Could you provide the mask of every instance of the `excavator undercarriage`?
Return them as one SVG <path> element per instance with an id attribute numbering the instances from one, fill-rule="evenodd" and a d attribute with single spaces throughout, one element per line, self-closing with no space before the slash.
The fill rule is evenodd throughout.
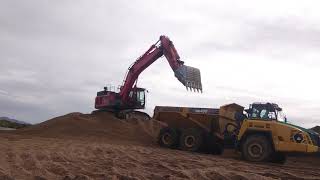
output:
<path id="1" fill-rule="evenodd" d="M 95 110 L 91 113 L 93 114 L 97 114 L 105 112 L 109 112 L 115 114 L 116 117 L 120 119 L 128 120 L 133 119 L 145 120 L 149 120 L 152 118 L 146 113 L 141 111 L 133 110 L 126 110 L 116 111 L 112 109 L 101 109 L 99 110 Z"/>

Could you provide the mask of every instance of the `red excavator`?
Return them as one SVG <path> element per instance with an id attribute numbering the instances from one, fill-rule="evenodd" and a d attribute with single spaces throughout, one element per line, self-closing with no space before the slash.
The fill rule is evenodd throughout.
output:
<path id="1" fill-rule="evenodd" d="M 172 42 L 168 37 L 164 36 L 160 36 L 160 39 L 154 44 L 140 57 L 130 66 L 126 75 L 125 79 L 119 89 L 119 92 L 113 91 L 109 88 L 105 86 L 104 90 L 97 93 L 97 97 L 95 99 L 95 108 L 99 111 L 110 111 L 115 112 L 118 117 L 122 119 L 127 119 L 135 117 L 137 118 L 150 119 L 150 116 L 144 112 L 136 111 L 136 109 L 145 109 L 145 88 L 141 88 L 137 87 L 137 80 L 139 75 L 143 71 L 154 62 L 158 59 L 164 55 L 168 61 L 177 79 L 188 89 L 196 91 L 202 91 L 201 78 L 199 69 L 184 65 L 184 62 L 180 60 L 180 58 Z"/>

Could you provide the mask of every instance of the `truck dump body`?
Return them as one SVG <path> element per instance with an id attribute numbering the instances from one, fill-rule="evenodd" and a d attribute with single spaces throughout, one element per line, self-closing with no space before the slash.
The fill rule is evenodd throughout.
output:
<path id="1" fill-rule="evenodd" d="M 169 126 L 175 128 L 181 128 L 185 129 L 190 128 L 201 128 L 208 132 L 210 132 L 218 128 L 219 109 L 207 108 L 202 108 L 180 107 L 160 106 L 156 106 L 154 110 L 154 116 L 153 118 L 166 123 Z"/>
<path id="2" fill-rule="evenodd" d="M 223 133 L 225 130 L 227 124 L 231 123 L 236 124 L 234 117 L 236 112 L 243 112 L 243 107 L 239 105 L 235 104 L 230 104 L 217 108 L 208 108 L 186 107 L 182 107 L 160 106 L 156 106 L 154 110 L 154 114 L 153 118 L 159 121 L 165 122 L 169 127 L 181 129 L 196 128 L 202 129 L 208 133 L 217 135 L 218 137 L 223 138 Z"/>

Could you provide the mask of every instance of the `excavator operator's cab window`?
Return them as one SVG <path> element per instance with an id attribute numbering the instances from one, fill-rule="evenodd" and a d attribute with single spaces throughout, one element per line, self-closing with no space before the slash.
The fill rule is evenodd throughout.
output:
<path id="1" fill-rule="evenodd" d="M 137 91 L 137 100 L 139 104 L 139 105 L 144 106 L 145 104 L 145 91 L 143 90 L 139 91 Z"/>
<path id="2" fill-rule="evenodd" d="M 140 108 L 144 108 L 145 106 L 145 89 L 141 88 L 136 88 L 132 90 L 129 94 L 130 101 L 134 104 L 135 108 L 139 109 Z"/>
<path id="3" fill-rule="evenodd" d="M 130 90 L 129 97 L 130 101 L 133 105 L 134 103 L 135 108 L 144 108 L 145 104 L 145 89 L 141 88 L 136 88 L 131 91 Z"/>

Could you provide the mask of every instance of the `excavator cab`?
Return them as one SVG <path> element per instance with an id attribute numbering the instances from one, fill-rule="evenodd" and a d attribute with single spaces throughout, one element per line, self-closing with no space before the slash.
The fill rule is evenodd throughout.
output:
<path id="1" fill-rule="evenodd" d="M 113 92 L 115 91 L 110 91 L 106 88 L 102 91 L 98 92 L 97 95 L 95 102 L 95 108 L 98 109 L 108 109 L 112 110 L 113 109 L 117 110 L 128 109 L 144 109 L 145 107 L 145 93 L 146 89 L 142 88 L 135 87 L 130 91 L 127 103 L 121 103 L 119 93 Z"/>
<path id="2" fill-rule="evenodd" d="M 128 105 L 130 108 L 131 109 L 144 109 L 145 107 L 145 93 L 146 89 L 142 88 L 140 88 L 136 87 L 132 89 L 129 94 L 129 98 Z"/>

